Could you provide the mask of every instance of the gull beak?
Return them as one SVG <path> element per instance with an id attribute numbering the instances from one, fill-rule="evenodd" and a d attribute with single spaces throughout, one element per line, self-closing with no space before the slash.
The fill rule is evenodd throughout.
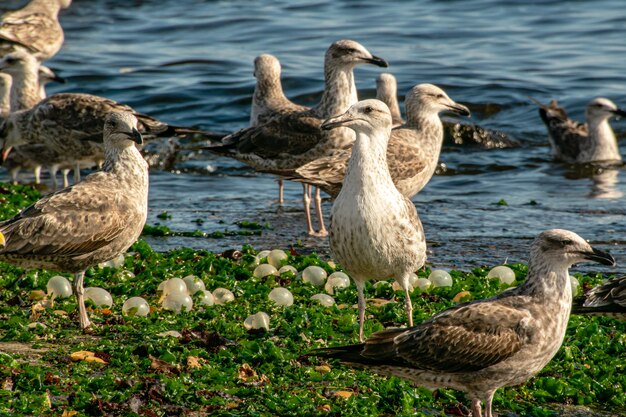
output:
<path id="1" fill-rule="evenodd" d="M 386 60 L 383 59 L 379 57 L 373 55 L 370 57 L 364 58 L 362 59 L 369 63 L 380 67 L 384 67 L 385 68 L 389 66 Z"/>
<path id="2" fill-rule="evenodd" d="M 59 83 L 64 84 L 68 81 L 66 79 L 62 77 L 55 74 L 54 75 L 52 79 L 51 77 L 51 81 L 52 81 Z"/>
<path id="3" fill-rule="evenodd" d="M 463 116 L 471 116 L 470 110 L 465 106 L 457 103 L 452 103 L 454 104 L 448 105 L 449 110 L 454 113 Z"/>
<path id="4" fill-rule="evenodd" d="M 600 263 L 601 264 L 611 266 L 615 266 L 616 262 L 614 258 L 608 253 L 592 248 L 592 252 L 583 252 L 583 256 L 585 259 Z"/>
<path id="5" fill-rule="evenodd" d="M 2 163 L 4 163 L 8 157 L 12 149 L 12 145 L 5 148 L 4 145 L 1 152 L 2 154 Z"/>
<path id="6" fill-rule="evenodd" d="M 0 234 L 0 247 L 4 247 L 6 246 L 6 242 L 4 234 L 1 231 Z"/>
<path id="7" fill-rule="evenodd" d="M 143 144 L 143 138 L 140 132 L 135 128 L 133 128 L 132 131 L 131 139 L 138 144 L 141 145 Z"/>
<path id="8" fill-rule="evenodd" d="M 626 117 L 626 111 L 623 110 L 619 108 L 618 108 L 615 110 L 611 111 L 615 116 L 620 117 Z"/>
<path id="9" fill-rule="evenodd" d="M 353 120 L 350 114 L 347 112 L 341 115 L 332 117 L 326 120 L 321 124 L 320 128 L 323 130 L 330 130 L 339 127 L 343 126 Z"/>

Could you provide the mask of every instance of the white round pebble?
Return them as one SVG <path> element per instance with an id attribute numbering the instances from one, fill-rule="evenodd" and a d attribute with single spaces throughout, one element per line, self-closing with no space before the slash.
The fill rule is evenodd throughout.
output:
<path id="1" fill-rule="evenodd" d="M 415 284 L 415 288 L 418 288 L 423 291 L 429 288 L 432 284 L 432 282 L 427 278 L 418 278 Z"/>
<path id="2" fill-rule="evenodd" d="M 409 284 L 414 288 L 418 287 L 416 285 L 419 278 L 418 277 L 415 273 L 411 273 L 409 277 Z"/>
<path id="3" fill-rule="evenodd" d="M 126 281 L 135 277 L 135 274 L 131 271 L 123 269 L 122 269 L 115 272 L 114 277 L 116 279 L 119 281 Z"/>
<path id="4" fill-rule="evenodd" d="M 193 307 L 193 301 L 191 297 L 187 294 L 183 293 L 170 293 L 163 299 L 162 306 L 164 309 L 172 311 L 176 313 L 180 313 L 182 311 L 191 311 Z"/>
<path id="5" fill-rule="evenodd" d="M 66 298 L 72 295 L 72 287 L 68 279 L 62 276 L 54 276 L 48 281 L 47 286 L 47 293 L 54 298 Z"/>
<path id="6" fill-rule="evenodd" d="M 292 272 L 293 274 L 297 274 L 298 271 L 297 270 L 294 266 L 290 265 L 283 265 L 278 271 L 279 274 L 282 274 L 286 272 Z"/>
<path id="7" fill-rule="evenodd" d="M 256 257 L 260 262 L 263 258 L 267 258 L 271 252 L 272 251 L 266 250 L 261 250 L 256 256 Z"/>
<path id="8" fill-rule="evenodd" d="M 144 298 L 140 297 L 131 297 L 125 301 L 122 307 L 122 314 L 129 316 L 139 316 L 143 317 L 148 315 L 150 310 L 149 306 L 147 302 Z"/>
<path id="9" fill-rule="evenodd" d="M 188 295 L 187 284 L 180 278 L 171 278 L 163 283 L 162 291 L 164 296 L 171 294 L 179 294 Z"/>
<path id="10" fill-rule="evenodd" d="M 336 288 L 337 289 L 341 289 L 346 288 L 350 286 L 350 280 L 347 274 L 340 271 L 336 271 L 329 276 L 327 281 L 325 285 L 325 289 L 329 294 L 333 295 Z"/>
<path id="11" fill-rule="evenodd" d="M 397 281 L 394 281 L 392 285 L 392 289 L 395 291 L 404 291 L 403 289 Z M 409 292 L 412 292 L 414 289 L 409 283 Z"/>
<path id="12" fill-rule="evenodd" d="M 125 258 L 124 254 L 121 254 L 115 258 L 105 262 L 99 264 L 99 265 L 102 269 L 104 267 L 117 268 L 123 265 L 124 263 Z"/>
<path id="13" fill-rule="evenodd" d="M 224 288 L 216 288 L 212 293 L 214 297 L 214 300 L 215 304 L 219 305 L 234 301 L 235 297 L 233 293 L 229 290 Z"/>
<path id="14" fill-rule="evenodd" d="M 334 305 L 336 303 L 335 302 L 334 298 L 329 295 L 325 294 L 316 294 L 311 297 L 312 300 L 317 300 L 322 305 L 326 307 L 330 307 Z"/>
<path id="15" fill-rule="evenodd" d="M 516 279 L 514 271 L 510 268 L 502 265 L 503 266 L 497 266 L 490 270 L 488 274 L 487 273 L 487 278 L 499 278 L 500 282 L 509 285 L 511 285 Z"/>
<path id="16" fill-rule="evenodd" d="M 84 294 L 85 300 L 90 300 L 98 307 L 105 307 L 109 308 L 112 306 L 113 302 L 111 294 L 103 288 L 95 287 L 89 287 L 84 289 Z"/>
<path id="17" fill-rule="evenodd" d="M 258 313 L 251 315 L 246 318 L 244 322 L 244 326 L 247 330 L 258 329 L 262 329 L 269 330 L 270 317 L 267 313 L 263 312 L 258 312 Z"/>
<path id="18" fill-rule="evenodd" d="M 580 284 L 577 278 L 576 277 L 570 276 L 570 280 L 572 295 L 574 296 L 578 295 L 580 288 Z"/>
<path id="19" fill-rule="evenodd" d="M 289 306 L 293 305 L 294 299 L 293 294 L 286 288 L 279 287 L 275 288 L 269 293 L 268 298 L 272 301 L 277 305 L 282 306 Z"/>
<path id="20" fill-rule="evenodd" d="M 389 286 L 392 284 L 388 281 L 378 281 L 372 285 L 374 286 L 372 287 L 377 288 L 385 286 Z"/>
<path id="21" fill-rule="evenodd" d="M 324 286 L 327 276 L 326 271 L 322 268 L 318 266 L 309 266 L 303 270 L 302 275 L 303 281 L 310 283 L 315 286 Z"/>
<path id="22" fill-rule="evenodd" d="M 267 264 L 261 264 L 255 268 L 254 273 L 253 271 L 253 276 L 257 278 L 263 278 L 270 275 L 278 275 L 278 271 L 277 270 L 273 265 Z"/>
<path id="23" fill-rule="evenodd" d="M 200 291 L 200 295 L 198 298 L 198 304 L 204 306 L 211 306 L 215 304 L 215 300 L 213 295 L 210 291 L 206 290 L 202 290 Z"/>
<path id="24" fill-rule="evenodd" d="M 203 281 L 198 277 L 194 275 L 189 275 L 185 277 L 184 276 L 183 281 L 186 285 L 187 289 L 189 295 L 194 295 L 196 292 L 205 290 L 205 285 Z"/>
<path id="25" fill-rule="evenodd" d="M 452 286 L 452 277 L 447 271 L 439 269 L 440 270 L 433 270 L 429 276 L 429 279 L 434 287 L 447 287 Z"/>
<path id="26" fill-rule="evenodd" d="M 283 261 L 287 260 L 288 256 L 287 255 L 284 251 L 279 249 L 275 249 L 270 252 L 268 256 L 268 263 L 275 267 L 276 268 L 280 268 Z"/>

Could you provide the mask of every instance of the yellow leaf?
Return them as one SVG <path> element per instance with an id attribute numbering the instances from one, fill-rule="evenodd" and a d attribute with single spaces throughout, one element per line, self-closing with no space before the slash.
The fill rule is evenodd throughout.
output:
<path id="1" fill-rule="evenodd" d="M 472 294 L 468 291 L 462 291 L 458 293 L 457 293 L 453 299 L 452 301 L 458 303 L 459 302 L 466 297 L 471 295 Z"/>
<path id="2" fill-rule="evenodd" d="M 84 358 L 84 361 L 89 362 L 94 362 L 103 364 L 107 364 L 107 362 L 100 358 L 94 356 L 91 356 Z"/>
<path id="3" fill-rule="evenodd" d="M 70 357 L 73 361 L 77 361 L 86 360 L 84 359 L 88 357 L 92 357 L 95 355 L 94 352 L 86 351 L 78 351 L 71 353 Z"/>
<path id="4" fill-rule="evenodd" d="M 315 371 L 316 371 L 323 374 L 331 371 L 331 368 L 327 365 L 318 365 L 320 366 L 315 366 Z"/>
<path id="5" fill-rule="evenodd" d="M 76 411 L 72 411 L 66 410 L 62 413 L 61 417 L 72 417 L 78 414 L 78 412 Z"/>
<path id="6" fill-rule="evenodd" d="M 206 361 L 205 360 L 201 358 L 193 356 L 189 356 L 188 358 L 187 356 L 187 367 L 190 368 L 195 369 L 200 368 L 202 363 Z"/>
<path id="7" fill-rule="evenodd" d="M 333 391 L 331 394 L 336 397 L 341 398 L 350 398 L 353 394 L 354 393 L 350 391 L 346 391 L 341 390 L 337 391 Z"/>

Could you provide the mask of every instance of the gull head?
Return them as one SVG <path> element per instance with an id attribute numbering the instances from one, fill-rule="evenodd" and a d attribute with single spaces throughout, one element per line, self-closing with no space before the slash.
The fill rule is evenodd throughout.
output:
<path id="1" fill-rule="evenodd" d="M 351 129 L 358 133 L 363 133 L 371 137 L 374 132 L 382 130 L 390 131 L 392 126 L 392 118 L 389 109 L 385 103 L 375 99 L 370 99 L 358 102 L 350 107 L 344 114 L 327 119 L 320 127 L 324 130 L 328 130 L 339 127 L 346 127 Z"/>
<path id="2" fill-rule="evenodd" d="M 392 74 L 386 73 L 380 73 L 376 80 L 376 85 L 377 95 L 390 95 L 395 96 L 397 92 L 397 83 L 396 79 Z"/>
<path id="3" fill-rule="evenodd" d="M 600 97 L 592 100 L 587 104 L 586 111 L 586 116 L 588 123 L 599 122 L 610 118 L 614 116 L 618 116 L 622 117 L 626 116 L 626 111 L 622 110 L 614 103 L 610 99 Z"/>
<path id="4" fill-rule="evenodd" d="M 55 72 L 48 67 L 40 64 L 38 75 L 39 75 L 39 83 L 44 85 L 50 82 L 66 83 L 66 80 L 62 77 L 58 76 Z"/>
<path id="5" fill-rule="evenodd" d="M 615 260 L 609 253 L 598 250 L 594 248 L 580 236 L 573 232 L 561 229 L 553 229 L 541 233 L 533 242 L 531 248 L 531 259 L 533 263 L 540 262 L 548 265 L 568 268 L 574 264 L 587 261 L 591 261 L 611 266 L 615 266 Z"/>
<path id="6" fill-rule="evenodd" d="M 268 54 L 263 54 L 256 57 L 254 61 L 254 75 L 259 83 L 266 81 L 279 80 L 281 72 L 281 66 L 279 60 L 275 56 Z"/>
<path id="7" fill-rule="evenodd" d="M 357 65 L 364 64 L 372 64 L 381 67 L 388 67 L 388 63 L 382 58 L 372 55 L 367 49 L 357 42 L 350 40 L 340 40 L 333 43 L 326 52 L 325 60 L 327 65 L 334 67 L 343 67 L 352 68 Z"/>
<path id="8" fill-rule="evenodd" d="M 22 75 L 26 73 L 38 73 L 40 65 L 38 60 L 31 54 L 24 50 L 20 49 L 6 55 L 0 58 L 0 71 L 9 74 L 14 77 Z"/>
<path id="9" fill-rule="evenodd" d="M 413 118 L 422 113 L 438 114 L 445 111 L 465 116 L 470 116 L 470 112 L 467 107 L 454 101 L 440 88 L 431 84 L 420 84 L 413 87 L 406 95 L 405 102 L 406 113 L 408 118 Z"/>
<path id="10" fill-rule="evenodd" d="M 136 143 L 140 145 L 143 144 L 143 137 L 137 129 L 137 120 L 135 116 L 128 112 L 113 112 L 106 115 L 103 131 L 103 135 L 105 147 L 112 147 L 122 149 L 132 146 Z"/>

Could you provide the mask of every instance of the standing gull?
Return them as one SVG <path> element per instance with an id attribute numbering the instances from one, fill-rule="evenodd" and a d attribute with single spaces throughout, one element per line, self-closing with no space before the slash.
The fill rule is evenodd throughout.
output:
<path id="1" fill-rule="evenodd" d="M 41 61 L 49 59 L 59 51 L 64 41 L 64 36 L 62 28 L 58 20 L 58 14 L 60 9 L 69 7 L 71 0 L 31 0 L 26 6 L 21 9 L 5 13 L 0 18 L 0 56 L 21 49 L 33 53 L 37 59 Z"/>
<path id="2" fill-rule="evenodd" d="M 431 84 L 419 84 L 411 89 L 406 95 L 405 104 L 407 119 L 407 124 L 392 130 L 387 153 L 387 159 L 391 176 L 396 187 L 405 197 L 411 198 L 420 191 L 429 181 L 436 169 L 444 137 L 442 123 L 439 117 L 440 112 L 447 111 L 462 115 L 470 115 L 469 111 L 466 107 L 455 102 L 441 89 Z M 334 198 L 341 189 L 350 156 L 350 150 L 343 150 L 332 156 L 321 158 L 296 169 L 294 173 L 284 173 L 288 178 L 317 185 Z"/>
<path id="3" fill-rule="evenodd" d="M 387 163 L 387 151 L 392 121 L 388 107 L 379 100 L 365 100 L 354 105 L 343 115 L 328 119 L 322 126 L 325 130 L 343 126 L 355 130 L 356 136 L 342 189 L 332 206 L 330 232 L 330 247 L 334 258 L 349 274 L 355 282 L 358 292 L 359 328 L 359 340 L 363 342 L 363 332 L 365 308 L 364 285 L 368 279 L 395 278 L 405 292 L 405 304 L 409 325 L 413 325 L 409 283 L 410 274 L 422 267 L 426 259 L 426 243 L 422 226 L 413 203 L 397 190 L 390 175 Z"/>
<path id="4" fill-rule="evenodd" d="M 604 98 L 595 98 L 589 102 L 586 108 L 586 123 L 582 124 L 568 118 L 564 109 L 559 107 L 557 102 L 553 99 L 547 107 L 535 101 L 540 106 L 539 113 L 548 130 L 548 134 L 553 156 L 557 160 L 569 163 L 587 163 L 603 161 L 621 161 L 621 157 L 614 132 L 608 122 L 611 117 L 618 116 L 626 116 L 626 111 L 620 109 L 611 100 Z"/>
<path id="5" fill-rule="evenodd" d="M 389 73 L 381 73 L 376 80 L 376 98 L 386 104 L 389 108 L 392 118 L 393 127 L 397 127 L 406 124 L 401 114 L 397 96 L 397 82 L 395 77 Z"/>
<path id="6" fill-rule="evenodd" d="M 346 111 L 350 106 L 358 101 L 353 69 L 360 64 L 372 64 L 383 67 L 387 67 L 386 61 L 373 55 L 359 43 L 349 40 L 340 40 L 332 44 L 326 52 L 324 66 L 325 87 L 319 104 L 308 110 L 279 114 L 258 126 L 240 130 L 223 139 L 223 145 L 219 147 L 211 147 L 209 150 L 232 157 L 249 165 L 261 172 L 277 173 L 281 170 L 294 169 L 315 159 L 332 153 L 339 149 L 349 147 L 355 138 L 349 129 L 336 129 L 326 133 L 319 128 L 323 120 Z M 309 234 L 315 234 L 311 225 L 310 216 L 307 216 L 307 225 Z M 321 209 L 321 199 L 316 192 L 316 206 Z M 309 197 L 307 192 L 304 193 L 305 206 L 308 206 Z M 322 229 L 319 234 L 324 235 L 326 231 Z"/>
<path id="7" fill-rule="evenodd" d="M 46 83 L 53 80 L 57 81 L 56 75 L 48 68 L 41 65 L 33 55 L 25 51 L 16 51 L 0 58 L 0 71 L 10 75 L 13 81 L 10 94 L 11 98 L 11 111 L 14 112 L 20 110 L 28 109 L 34 106 L 47 96 L 44 89 Z"/>
<path id="8" fill-rule="evenodd" d="M 90 323 L 84 303 L 83 279 L 86 269 L 124 253 L 139 236 L 146 221 L 148 188 L 148 166 L 134 144 L 142 144 L 142 138 L 137 129 L 137 119 L 130 113 L 111 113 L 105 118 L 104 129 L 105 161 L 103 170 L 89 175 L 81 182 L 41 199 L 12 218 L 0 224 L 0 259 L 26 268 L 45 268 L 74 274 L 74 284 L 78 300 L 80 323 L 82 329 L 89 327 Z"/>
<path id="9" fill-rule="evenodd" d="M 293 113 L 307 111 L 308 107 L 302 106 L 294 103 L 285 96 L 282 88 L 281 79 L 281 66 L 279 60 L 271 54 L 263 54 L 255 58 L 254 63 L 254 75 L 256 79 L 256 83 L 251 105 L 250 126 L 255 127 L 268 121 L 273 117 Z M 283 204 L 283 179 L 279 178 L 278 182 L 279 188 L 279 204 Z"/>
<path id="10" fill-rule="evenodd" d="M 389 329 L 373 334 L 364 344 L 317 350 L 314 355 L 338 359 L 351 366 L 370 369 L 382 374 L 402 377 L 430 389 L 448 387 L 465 392 L 472 399 L 472 416 L 482 416 L 481 401 L 485 401 L 485 417 L 492 417 L 492 402 L 495 391 L 500 387 L 520 384 L 537 374 L 556 354 L 564 338 L 571 309 L 572 297 L 568 268 L 576 263 L 588 260 L 614 266 L 614 260 L 609 254 L 594 249 L 578 235 L 569 231 L 556 229 L 541 233 L 532 243 L 527 277 L 524 284 L 491 298 L 460 304 L 442 312 L 411 329 Z"/>
<path id="11" fill-rule="evenodd" d="M 626 320 L 626 276 L 611 278 L 588 292 L 585 297 L 574 299 L 573 314 L 597 315 L 606 316 Z"/>

